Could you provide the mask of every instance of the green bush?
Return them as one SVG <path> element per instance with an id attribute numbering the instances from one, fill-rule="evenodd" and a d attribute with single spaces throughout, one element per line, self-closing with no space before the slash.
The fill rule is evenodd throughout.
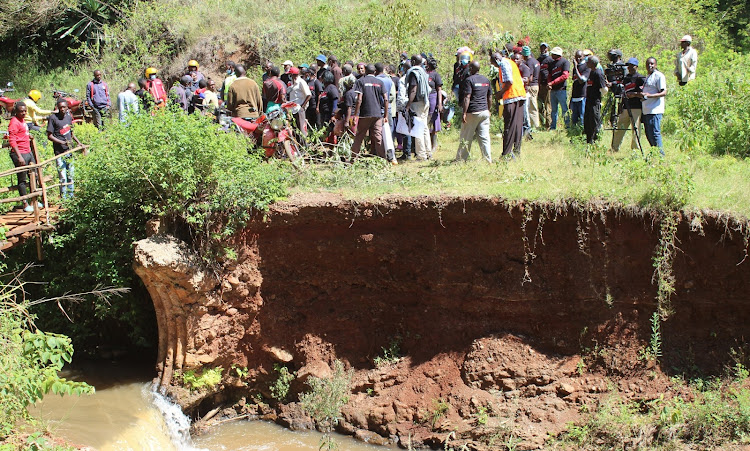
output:
<path id="1" fill-rule="evenodd" d="M 204 117 L 167 110 L 153 116 L 146 114 L 135 116 L 129 124 L 112 123 L 105 132 L 89 134 L 91 153 L 76 160 L 76 197 L 66 204 L 66 209 L 61 216 L 53 247 L 47 246 L 47 261 L 67 264 L 48 264 L 38 278 L 50 282 L 44 288 L 44 296 L 101 285 L 133 288 L 133 292 L 114 303 L 97 301 L 68 306 L 68 313 L 77 322 L 69 326 L 55 314 L 42 314 L 44 320 L 56 321 L 54 330 L 61 328 L 90 345 L 101 344 L 116 327 L 105 328 L 100 324 L 118 324 L 128 332 L 133 343 L 145 346 L 152 345 L 155 338 L 153 307 L 132 267 L 132 242 L 145 237 L 145 222 L 155 216 L 168 225 L 168 231 L 193 244 L 207 262 L 215 264 L 224 251 L 220 241 L 242 227 L 255 211 L 265 209 L 272 202 L 285 195 L 288 173 L 281 162 L 264 163 L 260 156 L 248 154 L 248 142 L 244 137 L 223 131 Z"/>

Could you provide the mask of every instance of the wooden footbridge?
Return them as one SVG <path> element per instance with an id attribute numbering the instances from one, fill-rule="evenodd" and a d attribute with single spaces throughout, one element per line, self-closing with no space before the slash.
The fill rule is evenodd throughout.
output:
<path id="1" fill-rule="evenodd" d="M 9 197 L 0 199 L 0 204 L 13 204 L 25 201 L 34 208 L 32 212 L 26 212 L 22 208 L 16 207 L 10 211 L 0 215 L 0 251 L 4 251 L 17 245 L 32 237 L 36 239 L 37 249 L 37 256 L 39 260 L 43 259 L 41 233 L 53 230 L 55 221 L 61 206 L 49 202 L 48 191 L 68 184 L 60 183 L 47 185 L 57 178 L 51 175 L 44 175 L 44 168 L 55 164 L 55 159 L 79 152 L 87 153 L 87 146 L 80 146 L 49 159 L 40 162 L 39 154 L 34 140 L 32 137 L 31 148 L 35 159 L 38 163 L 0 172 L 0 180 L 10 180 L 13 184 L 14 176 L 27 170 L 29 175 L 28 194 L 21 196 Z M 0 195 L 18 190 L 18 184 L 0 188 Z"/>

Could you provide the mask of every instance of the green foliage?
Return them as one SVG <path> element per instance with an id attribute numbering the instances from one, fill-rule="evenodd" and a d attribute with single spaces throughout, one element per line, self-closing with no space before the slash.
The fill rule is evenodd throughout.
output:
<path id="1" fill-rule="evenodd" d="M 153 116 L 146 114 L 134 116 L 129 124 L 112 123 L 105 132 L 87 135 L 92 150 L 89 155 L 76 160 L 76 197 L 67 203 L 52 245 L 47 247 L 49 261 L 65 261 L 67 265 L 50 265 L 42 269 L 39 278 L 49 282 L 41 296 L 51 297 L 78 287 L 113 286 L 134 288 L 133 293 L 111 304 L 98 299 L 68 307 L 68 313 L 76 322 L 72 326 L 59 321 L 59 315 L 40 314 L 57 321 L 54 325 L 91 344 L 108 339 L 100 324 L 104 321 L 124 325 L 132 342 L 145 346 L 154 340 L 153 307 L 132 267 L 132 243 L 145 237 L 145 224 L 148 219 L 158 217 L 167 226 L 167 230 L 193 244 L 209 264 L 218 264 L 225 257 L 221 241 L 242 227 L 251 216 L 285 194 L 287 171 L 281 162 L 264 163 L 257 155 L 248 155 L 246 138 L 223 132 L 206 118 L 167 110 Z M 97 332 L 104 337 L 91 336 Z"/>
<path id="2" fill-rule="evenodd" d="M 686 204 L 694 189 L 694 183 L 690 171 L 685 171 L 678 158 L 665 158 L 660 156 L 656 148 L 652 148 L 647 159 L 635 157 L 625 162 L 622 167 L 623 174 L 628 182 L 641 184 L 647 187 L 639 202 L 642 206 L 663 209 L 678 210 Z"/>
<path id="3" fill-rule="evenodd" d="M 673 270 L 673 263 L 675 254 L 677 249 L 676 244 L 676 234 L 678 222 L 676 214 L 668 213 L 662 220 L 660 227 L 660 231 L 659 242 L 656 247 L 652 262 L 655 269 L 652 281 L 657 284 L 657 313 L 665 321 L 673 312 L 671 304 L 671 297 L 675 290 L 675 278 Z"/>
<path id="4" fill-rule="evenodd" d="M 275 381 L 271 384 L 270 389 L 273 398 L 280 402 L 284 402 L 287 400 L 290 390 L 291 382 L 295 379 L 296 375 L 294 372 L 290 372 L 286 366 L 274 364 L 274 370 L 279 374 Z"/>
<path id="5" fill-rule="evenodd" d="M 70 339 L 63 335 L 42 332 L 36 328 L 28 311 L 28 302 L 21 296 L 23 289 L 16 278 L 11 283 L 5 282 L 0 285 L 0 346 L 3 351 L 0 355 L 0 442 L 16 440 L 17 426 L 25 422 L 33 422 L 27 411 L 29 405 L 41 400 L 45 394 L 52 393 L 61 395 L 72 394 L 79 395 L 93 393 L 94 388 L 84 383 L 69 381 L 58 376 L 59 371 L 72 360 L 73 350 Z"/>
<path id="6" fill-rule="evenodd" d="M 737 54 L 724 48 L 710 49 L 699 56 L 699 72 L 701 67 L 706 68 L 695 80 L 682 87 L 676 87 L 668 91 L 664 128 L 665 133 L 673 134 L 682 149 L 692 151 L 704 149 L 716 155 L 727 154 L 743 158 L 750 156 L 750 131 L 747 126 L 750 120 L 750 80 L 742 70 L 750 61 L 750 56 Z"/>
<path id="7" fill-rule="evenodd" d="M 654 312 L 651 318 L 651 333 L 649 345 L 639 351 L 639 357 L 645 361 L 658 361 L 662 354 L 661 349 L 661 344 L 662 344 L 660 327 L 661 323 L 661 318 L 658 312 Z"/>
<path id="8" fill-rule="evenodd" d="M 477 425 L 478 425 L 482 426 L 487 424 L 489 417 L 489 415 L 486 407 L 484 406 L 480 406 L 477 408 L 476 417 Z"/>
<path id="9" fill-rule="evenodd" d="M 383 352 L 382 356 L 376 356 L 373 360 L 373 362 L 377 368 L 388 364 L 396 363 L 400 360 L 401 356 L 401 351 L 400 347 L 401 343 L 401 337 L 397 336 L 390 340 L 388 347 L 380 347 Z"/>
<path id="10" fill-rule="evenodd" d="M 432 399 L 432 407 L 429 412 L 428 418 L 430 426 L 433 430 L 437 427 L 438 423 L 445 415 L 450 408 L 451 407 L 450 403 L 446 401 L 441 398 L 437 399 Z"/>
<path id="11" fill-rule="evenodd" d="M 346 371 L 341 361 L 337 360 L 334 362 L 333 375 L 329 378 L 310 377 L 307 383 L 311 390 L 301 394 L 299 397 L 302 407 L 317 423 L 324 432 L 324 436 L 321 440 L 321 448 L 333 449 L 337 446 L 330 434 L 334 426 L 338 424 L 341 414 L 341 408 L 348 402 L 350 392 L 349 387 L 353 374 L 352 370 Z"/>
<path id="12" fill-rule="evenodd" d="M 221 382 L 223 368 L 219 367 L 214 368 L 203 369 L 200 374 L 196 374 L 197 369 L 193 369 L 185 371 L 181 374 L 182 383 L 191 390 L 199 390 L 203 388 L 211 388 L 217 385 Z"/>

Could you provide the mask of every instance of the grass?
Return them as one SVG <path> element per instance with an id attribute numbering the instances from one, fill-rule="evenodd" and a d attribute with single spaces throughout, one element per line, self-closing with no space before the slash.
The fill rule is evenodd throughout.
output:
<path id="1" fill-rule="evenodd" d="M 521 159 L 508 160 L 501 157 L 502 138 L 494 133 L 491 140 L 493 163 L 489 164 L 480 159 L 476 142 L 472 148 L 472 159 L 465 163 L 453 161 L 458 144 L 458 130 L 439 133 L 440 143 L 432 161 L 423 162 L 411 161 L 393 167 L 376 158 L 365 158 L 350 166 L 338 164 L 308 165 L 294 183 L 292 192 L 332 192 L 355 201 L 390 195 L 496 196 L 512 200 L 551 201 L 577 200 L 584 202 L 601 200 L 616 204 L 648 206 L 660 203 L 673 209 L 700 210 L 708 208 L 745 216 L 750 215 L 750 163 L 729 156 L 715 157 L 704 154 L 681 152 L 667 137 L 665 147 L 666 157 L 662 158 L 647 149 L 648 162 L 637 151 L 621 150 L 617 155 L 607 151 L 604 144 L 588 150 L 578 137 L 571 138 L 563 131 L 537 132 L 533 141 L 523 142 Z M 670 203 L 668 197 L 673 194 L 681 195 L 679 200 Z M 608 143 L 612 132 L 605 132 L 601 141 Z"/>

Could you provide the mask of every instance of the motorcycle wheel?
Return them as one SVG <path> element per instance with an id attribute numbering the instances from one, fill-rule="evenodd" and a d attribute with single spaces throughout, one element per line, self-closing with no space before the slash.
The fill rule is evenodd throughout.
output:
<path id="1" fill-rule="evenodd" d="M 290 162 L 297 168 L 305 163 L 300 152 L 300 147 L 296 141 L 292 139 L 286 139 L 283 143 L 285 153 Z"/>

